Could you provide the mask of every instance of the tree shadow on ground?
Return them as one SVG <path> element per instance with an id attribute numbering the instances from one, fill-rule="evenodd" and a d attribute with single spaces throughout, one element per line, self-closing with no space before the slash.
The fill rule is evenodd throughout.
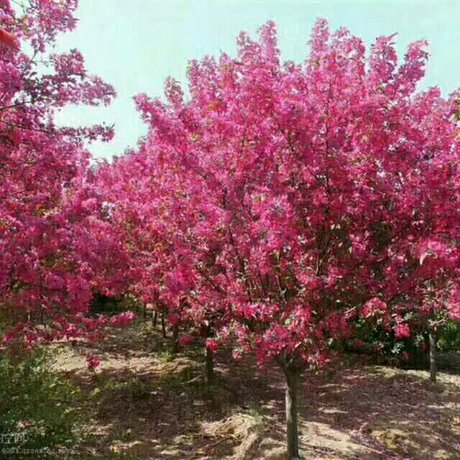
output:
<path id="1" fill-rule="evenodd" d="M 209 452 L 216 456 L 208 458 L 224 458 L 231 456 L 234 448 L 239 444 L 241 425 L 251 425 L 253 416 L 248 415 L 252 409 L 248 405 L 250 390 L 241 392 L 239 386 L 226 379 L 228 356 L 218 358 L 215 384 L 207 385 L 204 378 L 204 357 L 201 349 L 188 349 L 186 353 L 174 355 L 169 352 L 171 345 L 168 339 L 163 339 L 157 330 L 145 332 L 142 328 L 140 335 L 137 330 L 114 331 L 101 343 L 79 343 L 63 348 L 57 368 L 87 393 L 87 407 L 92 415 L 92 422 L 89 428 L 92 435 L 81 449 L 80 458 L 103 458 L 178 459 L 207 458 Z M 101 369 L 93 374 L 85 367 L 85 357 L 88 353 L 97 355 L 102 361 Z M 223 430 L 218 424 L 233 417 Z"/>
<path id="2" fill-rule="evenodd" d="M 460 413 L 459 382 L 444 376 L 439 384 L 434 384 L 428 381 L 426 372 L 416 371 L 407 371 L 379 366 L 367 366 L 357 365 L 342 370 L 326 380 L 321 375 L 311 379 L 305 390 L 306 394 L 303 411 L 307 420 L 305 442 L 316 445 L 307 439 L 317 423 L 328 427 L 336 433 L 347 434 L 349 439 L 344 439 L 342 435 L 337 435 L 335 455 L 339 458 L 376 458 L 453 459 L 460 458 L 460 447 L 458 443 L 460 433 L 458 424 Z M 343 446 L 345 440 L 354 444 L 347 454 Z M 361 449 L 361 455 L 357 455 Z"/>
<path id="3" fill-rule="evenodd" d="M 285 458 L 284 439 L 284 376 L 277 367 L 261 369 L 250 359 L 237 363 L 225 349 L 216 356 L 216 383 L 210 387 L 204 381 L 204 365 L 201 349 L 191 349 L 174 357 L 167 351 L 169 344 L 157 330 L 136 326 L 126 331 L 114 331 L 113 335 L 100 344 L 80 344 L 59 359 L 65 364 L 59 369 L 71 376 L 88 395 L 87 404 L 92 414 L 91 436 L 81 448 L 78 459 L 91 459 L 196 460 L 201 459 L 272 460 Z M 438 384 L 428 382 L 426 371 L 404 370 L 366 364 L 360 358 L 338 362 L 330 369 L 305 376 L 300 400 L 301 446 L 305 458 L 322 459 L 439 459 L 446 460 L 460 458 L 460 377 L 441 373 Z M 104 361 L 95 377 L 85 367 L 84 356 L 88 351 L 97 353 Z"/>

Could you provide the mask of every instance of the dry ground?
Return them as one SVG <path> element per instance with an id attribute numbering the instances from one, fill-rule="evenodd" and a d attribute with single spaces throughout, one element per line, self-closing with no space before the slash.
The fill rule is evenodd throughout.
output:
<path id="1" fill-rule="evenodd" d="M 251 362 L 235 363 L 222 352 L 217 358 L 217 383 L 210 387 L 203 380 L 203 360 L 198 350 L 189 350 L 174 357 L 168 352 L 169 344 L 147 321 L 122 330 L 116 330 L 99 344 L 80 343 L 56 347 L 56 369 L 73 379 L 82 388 L 86 398 L 82 408 L 91 414 L 92 422 L 87 428 L 90 435 L 74 456 L 81 460 L 107 459 L 174 460 L 223 459 L 243 460 L 284 459 L 283 377 L 276 368 L 260 370 Z M 357 459 L 361 460 L 398 459 L 460 459 L 460 374 L 440 372 L 438 384 L 429 383 L 426 371 L 410 371 L 366 364 L 362 359 L 348 358 L 329 370 L 305 377 L 301 398 L 301 446 L 303 455 L 309 459 Z M 85 357 L 86 352 L 96 352 L 103 362 L 95 375 L 86 368 Z M 460 370 L 460 356 L 449 356 L 450 368 Z"/>

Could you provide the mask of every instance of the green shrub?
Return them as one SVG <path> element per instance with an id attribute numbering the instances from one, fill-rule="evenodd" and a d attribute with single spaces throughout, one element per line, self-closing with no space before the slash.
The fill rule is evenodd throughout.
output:
<path id="1" fill-rule="evenodd" d="M 103 315 L 109 316 L 119 314 L 129 310 L 141 313 L 144 311 L 141 303 L 136 298 L 131 295 L 115 296 L 111 297 L 99 292 L 95 292 L 90 307 L 90 314 L 94 316 Z"/>
<path id="2" fill-rule="evenodd" d="M 460 351 L 460 322 L 451 320 L 449 320 L 439 333 L 438 342 L 439 348 L 443 351 Z"/>
<path id="3" fill-rule="evenodd" d="M 388 364 L 396 364 L 405 366 L 428 367 L 428 355 L 429 349 L 428 330 L 424 327 L 424 323 L 416 320 L 411 314 L 407 314 L 405 318 L 411 326 L 411 337 L 400 339 L 396 338 L 392 329 L 385 328 L 383 324 L 376 322 L 372 323 L 363 319 L 355 321 L 355 332 L 352 339 L 348 341 L 347 347 L 350 351 L 365 353 L 373 356 L 378 362 Z M 460 352 L 460 323 L 447 319 L 445 324 L 439 328 L 437 338 L 437 348 L 443 352 Z"/>
<path id="4" fill-rule="evenodd" d="M 352 351 L 364 353 L 373 357 L 377 363 L 384 364 L 407 366 L 425 367 L 426 363 L 426 356 L 428 349 L 428 334 L 412 320 L 409 313 L 405 319 L 409 321 L 412 328 L 410 337 L 400 339 L 396 338 L 392 328 L 388 328 L 380 321 L 371 322 L 364 319 L 359 319 L 354 323 L 355 328 L 353 338 L 347 342 L 347 348 Z"/>
<path id="5" fill-rule="evenodd" d="M 93 297 L 90 308 L 90 313 L 95 316 L 100 314 L 107 315 L 121 313 L 124 309 L 121 299 L 117 297 L 110 297 L 98 292 L 93 295 Z"/>
<path id="6" fill-rule="evenodd" d="M 38 350 L 29 355 L 20 359 L 15 359 L 5 356 L 0 356 L 0 458 L 66 458 L 81 434 L 80 427 L 83 417 L 77 410 L 80 393 L 74 385 L 62 378 L 51 369 L 52 361 L 50 354 L 42 350 Z"/>

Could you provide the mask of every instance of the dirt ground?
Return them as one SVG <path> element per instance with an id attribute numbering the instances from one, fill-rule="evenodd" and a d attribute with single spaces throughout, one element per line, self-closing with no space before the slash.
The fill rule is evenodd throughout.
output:
<path id="1" fill-rule="evenodd" d="M 56 370 L 71 378 L 81 387 L 85 396 L 82 409 L 91 415 L 91 421 L 85 429 L 89 434 L 74 456 L 79 459 L 197 460 L 202 459 L 228 460 L 284 459 L 284 378 L 276 368 L 258 369 L 253 362 L 235 363 L 222 351 L 216 357 L 216 383 L 211 386 L 204 384 L 204 361 L 199 350 L 190 349 L 175 356 L 169 352 L 170 344 L 149 322 L 143 322 L 121 330 L 115 330 L 103 341 L 97 344 L 79 343 L 56 346 Z M 395 459 L 460 460 L 460 355 L 445 357 L 451 373 L 440 371 L 438 384 L 429 383 L 426 371 L 404 370 L 366 364 L 362 358 L 348 357 L 327 370 L 305 376 L 301 391 L 300 440 L 303 457 L 310 459 L 356 459 L 363 460 Z M 97 354 L 102 362 L 96 373 L 87 369 L 85 355 L 89 352 Z"/>

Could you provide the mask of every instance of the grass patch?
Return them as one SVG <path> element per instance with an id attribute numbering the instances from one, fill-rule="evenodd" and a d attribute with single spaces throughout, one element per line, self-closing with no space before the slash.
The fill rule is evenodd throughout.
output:
<path id="1" fill-rule="evenodd" d="M 75 445 L 83 439 L 85 434 L 81 427 L 88 416 L 81 408 L 83 395 L 79 389 L 67 379 L 51 370 L 53 359 L 49 353 L 42 349 L 38 349 L 34 352 L 20 359 L 12 359 L 7 356 L 0 356 L 0 432 L 4 435 L 13 435 L 13 437 L 3 436 L 0 440 L 0 448 L 7 452 L 9 448 L 15 448 L 19 454 L 30 452 L 38 458 L 65 458 Z"/>

